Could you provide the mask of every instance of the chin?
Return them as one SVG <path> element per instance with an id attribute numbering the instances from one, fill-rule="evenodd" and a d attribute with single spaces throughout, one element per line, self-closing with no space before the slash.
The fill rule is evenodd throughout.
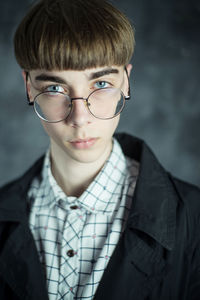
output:
<path id="1" fill-rule="evenodd" d="M 68 154 L 71 158 L 73 160 L 77 162 L 87 164 L 96 162 L 101 159 L 102 155 L 102 153 L 97 151 L 94 152 L 96 153 L 89 151 L 91 152 L 87 151 L 77 151 L 77 153 L 68 153 Z"/>
<path id="2" fill-rule="evenodd" d="M 66 154 L 73 160 L 80 163 L 89 163 L 87 164 L 98 162 L 102 164 L 106 161 L 110 154 L 112 146 L 111 148 L 111 145 L 113 144 L 102 144 L 100 145 L 88 148 L 82 149 L 70 149 L 70 152 L 66 147 L 65 150 Z"/>

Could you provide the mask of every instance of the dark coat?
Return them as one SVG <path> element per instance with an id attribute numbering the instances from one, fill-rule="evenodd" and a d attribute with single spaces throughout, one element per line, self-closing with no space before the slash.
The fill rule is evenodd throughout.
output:
<path id="1" fill-rule="evenodd" d="M 186 300 L 200 300 L 200 190 L 196 187 L 178 180 L 165 171 L 145 143 L 138 139 L 125 135 L 119 135 L 118 138 L 125 154 L 140 162 L 140 170 L 130 214 L 125 231 L 120 240 L 112 256 L 95 295 L 95 300 Z M 27 191 L 33 178 L 41 172 L 43 158 L 41 158 L 24 176 L 0 189 L 0 300 L 15 300 L 43 300 L 48 299 L 43 271 L 38 256 L 34 240 L 28 225 Z"/>

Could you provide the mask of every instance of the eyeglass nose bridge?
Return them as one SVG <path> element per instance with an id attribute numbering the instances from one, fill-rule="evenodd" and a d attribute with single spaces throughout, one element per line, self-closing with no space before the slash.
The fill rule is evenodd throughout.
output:
<path id="1" fill-rule="evenodd" d="M 88 108 L 90 106 L 90 102 L 89 104 L 88 99 L 89 97 L 86 98 L 82 97 L 72 97 L 74 98 L 70 98 L 71 101 L 71 106 L 73 103 L 72 102 L 75 100 L 83 100 Z"/>
<path id="2" fill-rule="evenodd" d="M 76 100 L 83 100 L 88 101 L 88 98 L 80 97 L 76 97 L 74 98 L 70 98 L 71 101 Z"/>

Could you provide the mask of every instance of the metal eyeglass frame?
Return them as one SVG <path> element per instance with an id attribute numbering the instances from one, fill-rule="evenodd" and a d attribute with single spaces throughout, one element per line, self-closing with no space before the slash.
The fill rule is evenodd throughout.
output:
<path id="1" fill-rule="evenodd" d="M 125 102 L 122 108 L 117 114 L 112 117 L 106 118 L 101 118 L 96 116 L 90 111 L 89 106 L 88 99 L 93 92 L 92 93 L 91 92 L 87 98 L 80 97 L 74 98 L 70 98 L 72 105 L 72 101 L 77 100 L 82 100 L 86 101 L 86 105 L 88 110 L 90 114 L 94 116 L 95 118 L 103 120 L 108 120 L 113 118 L 120 114 L 123 110 L 125 105 Z M 29 74 L 28 71 L 25 71 L 26 78 L 25 76 L 26 84 L 26 94 L 28 105 L 33 106 L 35 100 L 38 95 L 45 93 L 46 92 L 42 92 L 36 95 L 33 101 L 30 101 L 30 98 L 29 98 L 27 85 L 28 79 Z M 124 69 L 126 73 L 128 81 L 128 94 L 126 97 L 123 93 L 125 100 L 130 100 L 131 97 L 130 92 L 130 83 L 127 69 L 125 66 Z M 63 121 L 67 119 L 71 113 L 72 109 L 67 116 L 65 117 L 67 118 L 57 121 L 49 121 L 43 118 L 36 113 L 40 119 L 44 120 L 45 122 L 52 123 L 57 123 Z"/>

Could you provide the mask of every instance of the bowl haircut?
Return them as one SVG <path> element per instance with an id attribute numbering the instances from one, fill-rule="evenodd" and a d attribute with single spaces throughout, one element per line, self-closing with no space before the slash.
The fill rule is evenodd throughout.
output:
<path id="1" fill-rule="evenodd" d="M 133 27 L 127 17 L 120 11 L 104 0 L 41 0 L 32 6 L 19 25 L 15 33 L 14 40 L 14 46 L 16 59 L 21 68 L 27 71 L 39 69 L 50 70 L 83 70 L 90 68 L 115 65 L 119 66 L 128 64 L 133 54 L 135 44 Z"/>

